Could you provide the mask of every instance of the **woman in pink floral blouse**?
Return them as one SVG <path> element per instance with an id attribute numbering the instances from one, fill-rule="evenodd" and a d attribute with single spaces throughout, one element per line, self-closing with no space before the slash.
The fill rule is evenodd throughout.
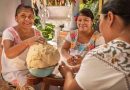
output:
<path id="1" fill-rule="evenodd" d="M 92 11 L 89 9 L 85 8 L 83 9 L 82 9 L 76 17 L 75 19 L 77 23 L 77 28 L 79 28 L 75 30 L 71 30 L 69 34 L 68 34 L 64 43 L 61 50 L 62 56 L 66 59 L 67 59 L 68 64 L 72 66 L 76 65 L 81 63 L 82 59 L 87 52 L 92 49 L 99 45 L 104 43 L 104 39 L 103 38 L 98 31 L 93 30 L 92 25 L 93 25 L 93 21 L 94 17 Z"/>

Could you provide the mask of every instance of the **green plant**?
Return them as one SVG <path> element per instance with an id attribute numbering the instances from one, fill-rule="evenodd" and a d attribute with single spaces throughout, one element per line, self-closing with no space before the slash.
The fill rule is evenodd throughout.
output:
<path id="1" fill-rule="evenodd" d="M 54 35 L 54 27 L 56 26 L 50 23 L 46 23 L 44 29 L 40 21 L 40 17 L 39 16 L 35 16 L 35 24 L 34 24 L 37 28 L 39 30 L 42 32 L 43 37 L 47 39 L 48 40 L 52 40 Z"/>
<path id="2" fill-rule="evenodd" d="M 45 28 L 41 29 L 42 33 L 43 36 L 48 40 L 52 40 L 54 35 L 54 27 L 56 26 L 50 23 L 46 23 L 45 26 Z"/>

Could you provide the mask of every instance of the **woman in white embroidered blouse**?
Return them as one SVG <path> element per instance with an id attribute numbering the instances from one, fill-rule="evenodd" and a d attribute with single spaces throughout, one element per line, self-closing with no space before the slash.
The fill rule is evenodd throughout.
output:
<path id="1" fill-rule="evenodd" d="M 64 76 L 65 80 L 64 86 L 64 90 L 130 90 L 130 14 L 129 9 L 130 11 L 130 4 L 129 6 L 130 0 L 108 0 L 103 6 L 100 18 L 100 23 L 99 27 L 101 32 L 105 39 L 106 43 L 106 44 L 100 46 L 94 49 L 87 53 L 81 64 L 81 65 L 80 69 L 76 75 L 75 77 L 71 70 L 71 69 L 64 64 L 61 64 L 59 68 L 60 71 L 63 76 Z"/>
<path id="2" fill-rule="evenodd" d="M 27 80 L 26 79 L 27 74 L 29 73 L 26 64 L 26 57 L 28 50 L 29 46 L 35 43 L 36 42 L 44 43 L 45 41 L 46 40 L 42 37 L 41 33 L 33 28 L 32 27 L 32 26 L 34 22 L 34 14 L 33 10 L 30 6 L 26 6 L 22 4 L 17 7 L 15 15 L 15 19 L 17 23 L 17 25 L 12 27 L 10 27 L 5 30 L 4 31 L 2 37 L 2 44 L 3 48 L 2 55 L 2 62 L 1 60 L 2 68 L 2 75 L 5 80 L 10 83 L 14 85 L 22 87 L 26 85 Z"/>

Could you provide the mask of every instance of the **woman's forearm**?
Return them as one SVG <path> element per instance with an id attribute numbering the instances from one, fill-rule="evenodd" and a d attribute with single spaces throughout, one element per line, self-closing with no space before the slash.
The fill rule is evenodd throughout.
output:
<path id="1" fill-rule="evenodd" d="M 71 90 L 71 86 L 74 79 L 74 77 L 72 73 L 67 73 L 65 77 L 64 88 L 64 90 Z"/>
<path id="2" fill-rule="evenodd" d="M 5 51 L 7 57 L 11 59 L 12 58 L 14 58 L 22 53 L 25 49 L 29 47 L 29 46 L 26 41 L 24 41 L 12 47 Z"/>
<path id="3" fill-rule="evenodd" d="M 71 73 L 67 73 L 65 77 L 64 90 L 82 90 L 79 86 L 74 78 L 74 74 L 70 72 Z"/>
<path id="4" fill-rule="evenodd" d="M 72 56 L 70 55 L 68 50 L 62 48 L 61 51 L 62 56 L 67 59 L 68 59 Z"/>

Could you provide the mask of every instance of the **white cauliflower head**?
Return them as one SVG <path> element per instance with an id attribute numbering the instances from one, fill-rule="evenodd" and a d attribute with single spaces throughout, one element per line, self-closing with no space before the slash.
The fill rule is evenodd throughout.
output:
<path id="1" fill-rule="evenodd" d="M 49 44 L 43 44 L 37 43 L 33 45 L 29 48 L 29 49 L 26 60 L 28 68 L 45 68 L 51 66 L 56 65 L 60 59 L 60 54 L 58 50 L 59 49 L 57 49 L 51 45 Z"/>

